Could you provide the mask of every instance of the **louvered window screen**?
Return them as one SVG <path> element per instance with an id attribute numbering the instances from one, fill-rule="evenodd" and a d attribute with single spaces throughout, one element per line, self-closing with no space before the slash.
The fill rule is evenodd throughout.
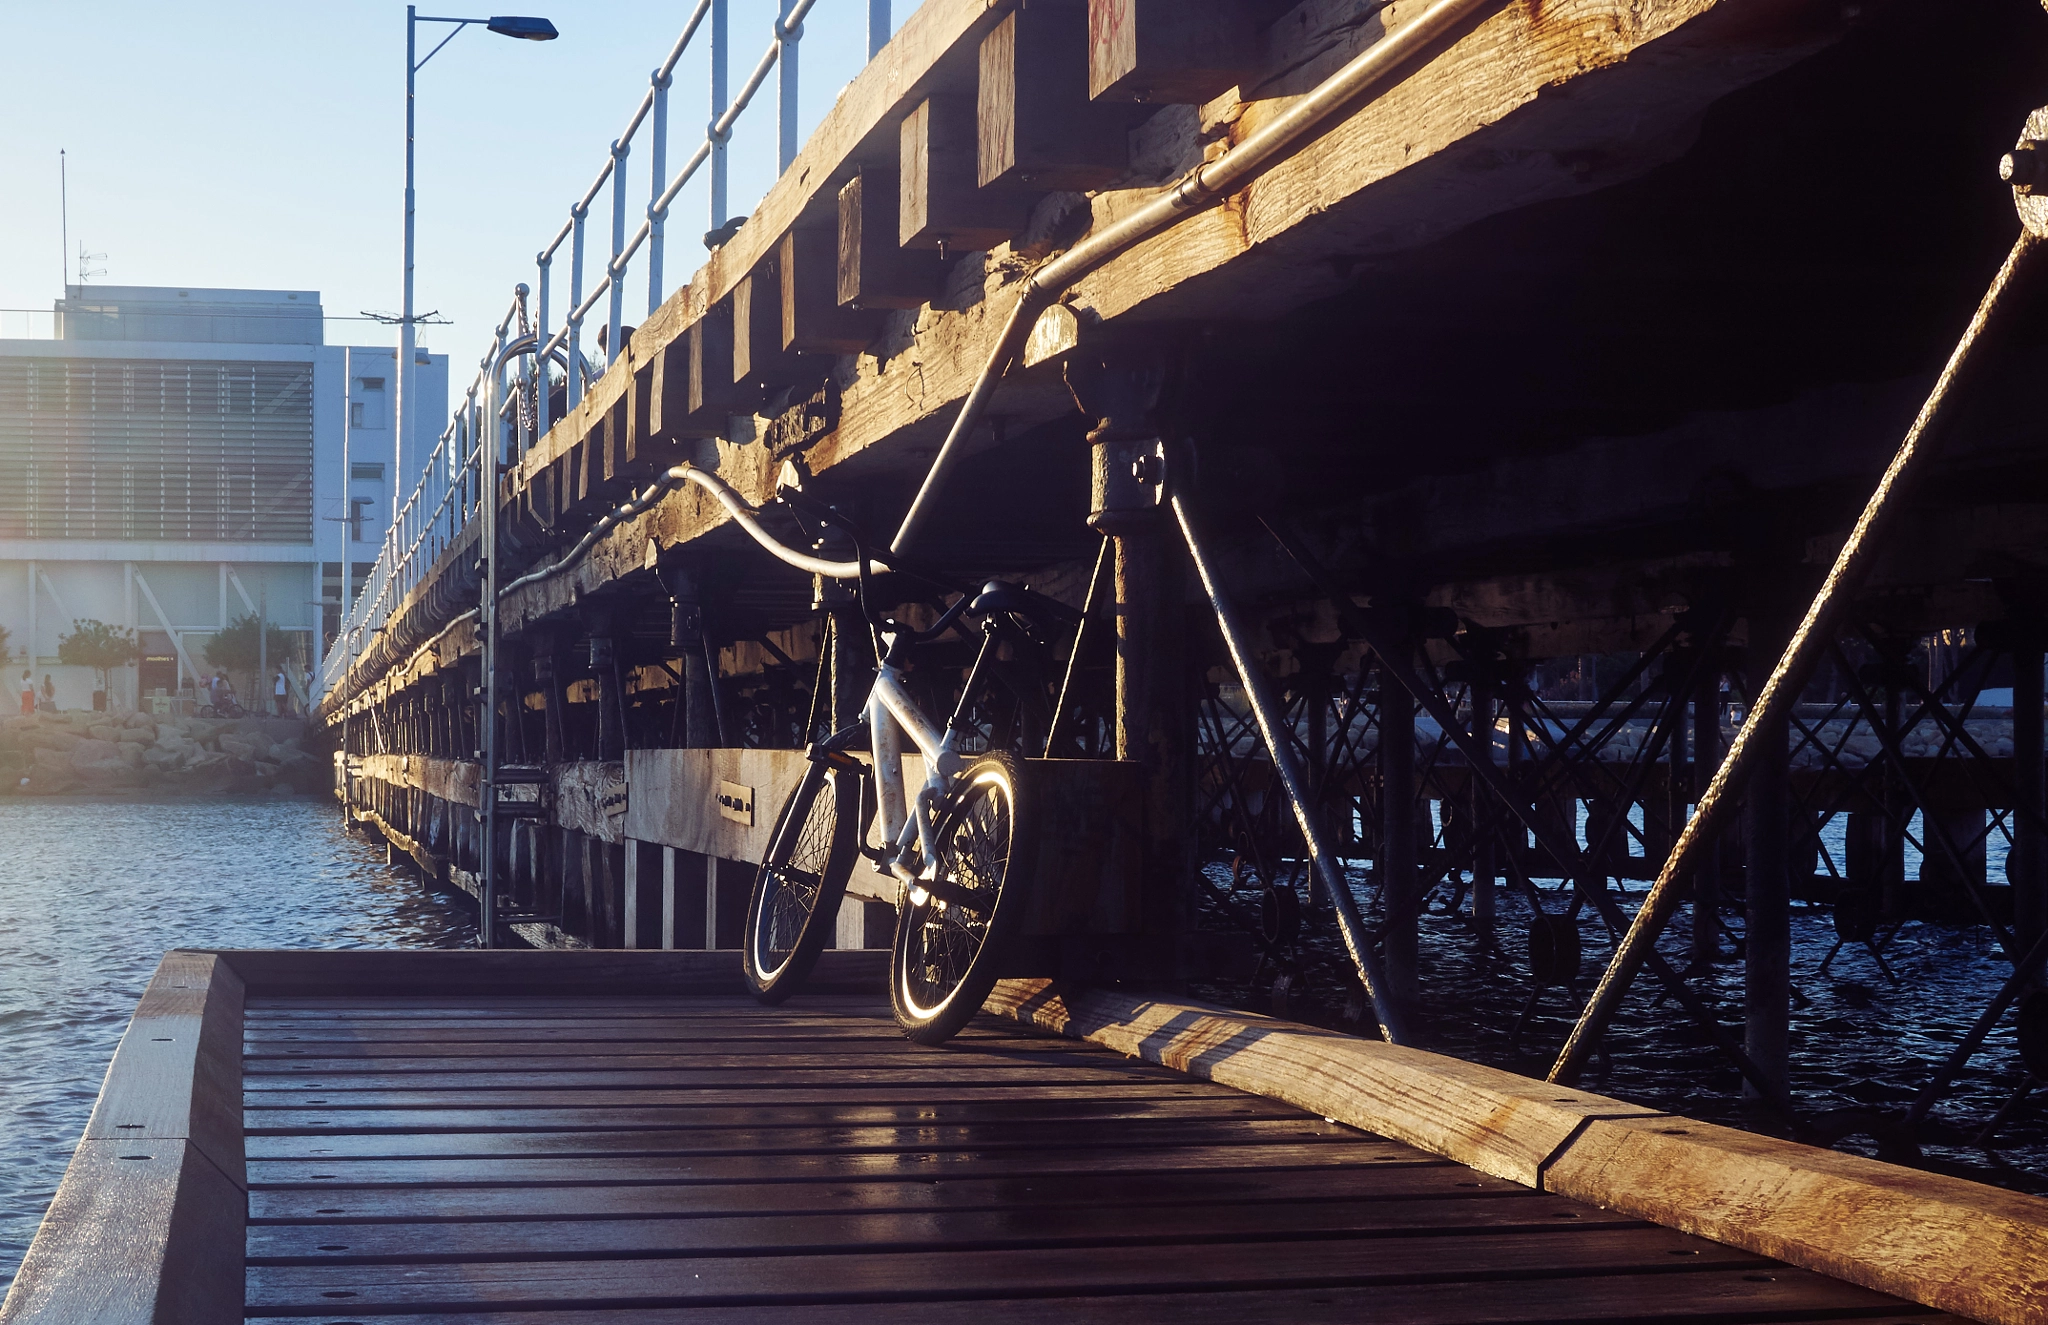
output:
<path id="1" fill-rule="evenodd" d="M 312 367 L 305 363 L 230 363 L 0 358 L 0 538 L 299 543 L 312 542 Z"/>

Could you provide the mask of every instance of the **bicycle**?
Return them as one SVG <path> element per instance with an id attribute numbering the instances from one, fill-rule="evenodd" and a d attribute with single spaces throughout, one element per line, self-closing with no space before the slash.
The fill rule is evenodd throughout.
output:
<path id="1" fill-rule="evenodd" d="M 808 767 L 777 817 L 750 895 L 743 948 L 745 974 L 758 999 L 777 1004 L 801 987 L 824 948 L 855 865 L 864 857 L 901 884 L 889 967 L 891 1007 L 909 1039 L 928 1044 L 946 1041 L 973 1017 L 991 990 L 1021 920 L 1035 867 L 1038 836 L 1025 764 L 1011 752 L 994 749 L 968 760 L 963 745 L 999 742 L 983 725 L 992 688 L 1004 684 L 1002 653 L 1042 653 L 1041 622 L 1078 623 L 1080 613 L 1021 586 L 991 580 L 977 593 L 962 593 L 929 628 L 919 631 L 869 609 L 869 565 L 883 560 L 835 513 L 830 520 L 853 536 L 860 568 L 858 602 L 876 653 L 876 675 L 859 721 L 810 745 Z M 915 652 L 960 627 L 968 617 L 979 621 L 982 639 L 957 702 L 942 726 L 930 718 L 906 671 Z M 914 799 L 907 799 L 902 760 L 907 739 L 925 758 L 926 779 Z M 864 742 L 872 746 L 872 765 L 851 753 Z M 879 819 L 879 843 L 867 841 Z"/>

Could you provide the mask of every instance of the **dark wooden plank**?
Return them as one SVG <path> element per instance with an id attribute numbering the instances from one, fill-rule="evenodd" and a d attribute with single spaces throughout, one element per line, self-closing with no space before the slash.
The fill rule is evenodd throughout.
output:
<path id="1" fill-rule="evenodd" d="M 659 1260 L 578 1261 L 570 1274 L 559 1263 L 459 1262 L 424 1272 L 405 1266 L 254 1266 L 247 1273 L 248 1306 L 256 1311 L 301 1304 L 333 1310 L 332 1293 L 351 1293 L 350 1310 L 545 1307 L 582 1304 L 653 1305 L 998 1297 L 1035 1293 L 1182 1291 L 1197 1285 L 1217 1290 L 1281 1287 L 1305 1281 L 1321 1286 L 1465 1281 L 1554 1273 L 1666 1272 L 1680 1258 L 1689 1266 L 1768 1266 L 1756 1256 L 1658 1228 L 1590 1229 L 1561 1233 L 1427 1236 L 1359 1242 L 1344 1240 L 1168 1246 L 1135 1257 L 1119 1248 L 1044 1248 L 757 1257 L 697 1257 L 683 1267 Z"/>
<path id="2" fill-rule="evenodd" d="M 833 226 L 801 226 L 788 231 L 781 241 L 779 262 L 782 309 L 781 347 L 784 351 L 850 355 L 863 350 L 880 332 L 884 323 L 879 312 L 842 307 L 839 300 L 838 233 Z"/>
<path id="3" fill-rule="evenodd" d="M 475 1157 L 456 1160 L 316 1158 L 250 1161 L 249 1188 L 473 1185 L 531 1187 L 571 1184 L 660 1184 L 809 1179 L 899 1178 L 926 1182 L 950 1177 L 1025 1176 L 1074 1173 L 1173 1172 L 1191 1169 L 1330 1168 L 1433 1162 L 1411 1148 L 1375 1140 L 1167 1147 L 1119 1151 L 1077 1149 L 924 1151 L 758 1156 L 736 1155 L 539 1158 Z"/>
<path id="4" fill-rule="evenodd" d="M 1092 99 L 1150 104 L 1202 104 L 1228 90 L 1255 67 L 1261 53 L 1251 6 L 1239 0 L 1210 0 L 1196 5 L 1180 0 L 1089 0 L 1089 94 Z"/>
<path id="5" fill-rule="evenodd" d="M 758 1254 L 1043 1246 L 1135 1246 L 1194 1241 L 1347 1237 L 1455 1230 L 1498 1232 L 1539 1230 L 1572 1220 L 1574 1228 L 1646 1227 L 1640 1222 L 1563 1199 L 1532 1194 L 1425 1199 L 1131 1207 L 1107 1205 L 1017 1211 L 911 1212 L 657 1219 L 364 1225 L 341 1232 L 326 1225 L 265 1225 L 250 1230 L 250 1263 L 349 1264 L 509 1259 L 558 1260 L 584 1258 Z"/>
<path id="6" fill-rule="evenodd" d="M 718 1087 L 752 1085 L 768 1092 L 780 1087 L 828 1084 L 842 1088 L 885 1083 L 901 1090 L 945 1090 L 956 1086 L 1069 1085 L 1163 1080 L 1150 1072 L 1110 1067 L 994 1067 L 985 1065 L 955 1066 L 941 1064 L 896 1068 L 859 1068 L 828 1064 L 805 1068 L 757 1069 L 743 1065 L 726 1068 L 704 1069 L 489 1072 L 351 1072 L 250 1074 L 244 1085 L 249 1093 L 370 1090 L 471 1090 Z M 319 1076 L 318 1084 L 303 1078 Z"/>
<path id="7" fill-rule="evenodd" d="M 713 1088 L 508 1089 L 465 1091 L 457 1095 L 422 1089 L 333 1090 L 309 1087 L 301 1091 L 267 1091 L 246 1101 L 245 1116 L 264 1114 L 273 1109 L 332 1107 L 410 1109 L 640 1107 L 810 1104 L 883 1105 L 921 1102 L 937 1097 L 930 1091 L 886 1082 L 839 1085 L 784 1086 L 765 1099 L 761 1091 L 735 1087 Z M 1129 1100 L 1213 1098 L 1217 1088 L 1198 1083 L 1136 1082 L 1017 1086 L 948 1085 L 942 1095 L 948 1101 L 1111 1099 Z"/>
<path id="8" fill-rule="evenodd" d="M 734 1053 L 730 1047 L 707 1046 L 693 1053 L 674 1045 L 655 1045 L 638 1052 L 607 1047 L 601 1052 L 508 1053 L 503 1045 L 484 1046 L 478 1053 L 445 1052 L 389 1054 L 383 1052 L 314 1056 L 287 1054 L 245 1056 L 244 1074 L 251 1089 L 275 1084 L 280 1076 L 299 1081 L 299 1074 L 431 1072 L 453 1076 L 515 1072 L 567 1073 L 601 1071 L 738 1070 L 767 1072 L 802 1071 L 962 1069 L 996 1073 L 1066 1070 L 1114 1070 L 1150 1079 L 1169 1079 L 1170 1071 L 1142 1064 L 1127 1065 L 1110 1055 L 1040 1047 L 973 1051 L 936 1050 L 900 1042 L 858 1053 L 823 1050 L 787 1052 L 765 1048 Z"/>
<path id="9" fill-rule="evenodd" d="M 979 47 L 977 185 L 1022 187 L 1039 192 L 1095 189 L 1110 182 L 1128 170 L 1128 130 L 1134 119 L 1128 107 L 1090 101 L 1088 94 L 1088 11 L 1085 0 L 1043 0 L 1011 11 L 983 39 Z"/>
<path id="10" fill-rule="evenodd" d="M 900 182 L 894 170 L 865 169 L 841 189 L 838 199 L 837 299 L 841 305 L 857 308 L 917 308 L 937 297 L 944 274 L 944 261 L 936 252 L 902 247 L 900 239 Z"/>
<path id="11" fill-rule="evenodd" d="M 1968 1325 L 1964 1318 L 1940 1314 L 1801 1271 L 1710 1268 L 1661 1279 L 1637 1274 L 1560 1276 L 1447 1284 L 1340 1286 L 978 1301 L 970 1308 L 976 1325 L 1241 1325 L 1254 1320 L 1304 1325 L 1652 1325 L 1656 1322 L 1773 1325 L 1820 1320 L 1866 1322 L 1870 1325 Z M 460 1316 L 463 1325 L 870 1325 L 878 1314 L 872 1303 L 762 1306 L 546 1310 L 513 1314 L 492 1310 Z M 898 1303 L 888 1308 L 891 1319 L 932 1325 L 959 1320 L 962 1309 L 947 1303 Z M 377 1325 L 451 1325 L 446 1315 L 403 1314 L 377 1317 Z M 304 1325 L 304 1318 L 257 1317 L 248 1325 Z"/>
<path id="12" fill-rule="evenodd" d="M 1071 1121 L 821 1127 L 764 1129 L 752 1127 L 635 1130 L 435 1132 L 416 1136 L 390 1133 L 256 1136 L 246 1142 L 249 1161 L 392 1158 L 545 1157 L 652 1155 L 760 1155 L 808 1153 L 998 1151 L 1047 1147 L 1065 1150 L 1112 1148 L 1130 1150 L 1167 1146 L 1276 1144 L 1363 1139 L 1359 1133 L 1312 1118 L 1275 1120 L 1220 1119 L 1097 1120 L 1083 1127 Z"/>
<path id="13" fill-rule="evenodd" d="M 252 1223 L 309 1223 L 338 1226 L 374 1223 L 425 1224 L 443 1221 L 588 1219 L 886 1211 L 983 1210 L 1022 1212 L 1063 1207 L 1247 1204 L 1354 1199 L 1393 1201 L 1466 1194 L 1527 1194 L 1524 1188 L 1440 1162 L 1341 1168 L 1179 1170 L 1169 1172 L 1040 1174 L 1028 1178 L 948 1176 L 942 1180 L 850 1179 L 611 1186 L 594 1185 L 539 1189 L 450 1186 L 439 1187 L 257 1190 L 249 1196 Z"/>
<path id="14" fill-rule="evenodd" d="M 752 997 L 736 991 L 682 989 L 653 994 L 570 992 L 536 996 L 529 988 L 388 995 L 363 989 L 343 995 L 299 992 L 290 994 L 246 993 L 245 1010 L 252 1021 L 266 1015 L 293 1018 L 325 1015 L 423 1017 L 437 1013 L 462 1012 L 480 1016 L 554 1015 L 576 1017 L 598 1015 L 715 1016 L 746 1009 L 763 1016 L 864 1017 L 888 1021 L 891 1015 L 886 998 L 869 989 L 853 994 L 808 993 L 776 1008 L 764 1008 Z M 537 979 L 555 974 L 539 967 L 530 973 Z M 717 957 L 727 955 L 709 952 L 695 955 Z"/>
<path id="15" fill-rule="evenodd" d="M 729 1017 L 721 1019 L 527 1020 L 452 1022 L 377 1022 L 249 1028 L 244 1035 L 245 1053 L 274 1053 L 284 1046 L 357 1045 L 418 1045 L 427 1047 L 493 1043 L 526 1046 L 652 1042 L 671 1044 L 769 1044 L 815 1046 L 822 1050 L 859 1052 L 873 1045 L 902 1051 L 907 1045 L 897 1026 L 862 1022 L 797 1022 L 765 1024 Z M 1072 1053 L 1076 1045 L 1023 1027 L 1006 1034 L 969 1029 L 948 1044 L 952 1050 L 1050 1044 Z"/>
<path id="16" fill-rule="evenodd" d="M 1029 219 L 1030 195 L 1010 188 L 980 188 L 977 181 L 976 101 L 969 96 L 938 93 L 917 104 L 904 119 L 899 130 L 899 244 L 906 248 L 943 250 L 949 255 L 992 248 L 1023 232 Z"/>
<path id="17" fill-rule="evenodd" d="M 859 1126 L 863 1125 L 1048 1122 L 1085 1126 L 1126 1119 L 1214 1120 L 1219 1119 L 1305 1119 L 1300 1111 L 1252 1096 L 1127 1101 L 1093 1099 L 960 1101 L 946 1100 L 894 1105 L 748 1105 L 736 1107 L 671 1106 L 662 1108 L 376 1109 L 322 1108 L 249 1110 L 245 1116 L 248 1136 L 395 1133 L 427 1134 L 454 1131 L 562 1131 L 690 1128 Z"/>

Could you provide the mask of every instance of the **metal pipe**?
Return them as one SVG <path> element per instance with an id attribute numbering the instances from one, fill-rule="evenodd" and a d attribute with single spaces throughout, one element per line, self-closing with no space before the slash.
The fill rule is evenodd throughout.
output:
<path id="1" fill-rule="evenodd" d="M 622 338 L 623 282 L 618 278 L 622 271 L 621 263 L 625 245 L 625 223 L 628 181 L 624 164 L 630 149 L 629 143 L 622 138 L 614 141 L 612 148 L 613 163 L 612 238 L 612 256 L 606 280 L 609 288 L 608 333 L 605 355 L 607 364 L 618 359 L 623 352 Z"/>
<path id="2" fill-rule="evenodd" d="M 728 0 L 712 0 L 709 84 L 710 118 L 707 127 L 707 144 L 711 166 L 709 190 L 710 229 L 714 231 L 724 225 L 727 219 L 728 164 L 726 156 L 729 128 L 723 135 L 718 128 L 727 108 L 729 31 Z"/>
<path id="3" fill-rule="evenodd" d="M 782 0 L 781 11 L 774 25 L 775 47 L 778 59 L 778 173 L 787 171 L 797 155 L 799 145 L 798 126 L 799 100 L 799 50 L 803 29 L 801 16 L 792 23 L 791 16 L 800 0 Z"/>
<path id="4" fill-rule="evenodd" d="M 1233 193 L 1288 156 L 1354 105 L 1473 13 L 1500 0 L 1439 0 L 1411 23 L 1381 39 L 1269 123 L 1256 130 L 1222 156 L 1191 171 L 1179 184 L 1043 265 L 1026 280 L 1017 302 L 891 544 L 892 552 L 906 553 L 934 502 L 949 467 L 1021 348 L 1039 314 L 1072 284 L 1179 219 Z"/>
<path id="5" fill-rule="evenodd" d="M 533 432 L 533 440 L 536 445 L 547 433 L 549 428 L 550 390 L 548 378 L 548 350 L 544 348 L 537 351 L 535 357 L 537 378 Z M 552 343 L 547 331 L 549 308 L 550 277 L 552 260 L 551 255 L 544 253 L 539 256 L 536 299 L 535 340 L 540 347 L 550 347 Z"/>
<path id="6" fill-rule="evenodd" d="M 664 228 L 667 210 L 661 203 L 666 166 L 667 138 L 667 102 L 669 89 L 673 81 L 671 72 L 663 68 L 653 74 L 655 100 L 650 163 L 650 199 L 644 228 L 649 236 L 649 258 L 647 316 L 652 317 L 661 305 L 664 287 L 663 259 L 664 255 Z"/>
<path id="7" fill-rule="evenodd" d="M 867 52 L 869 60 L 874 59 L 890 39 L 892 26 L 890 0 L 868 0 L 868 17 Z"/>
<path id="8" fill-rule="evenodd" d="M 1837 608 L 1861 582 L 1873 554 L 1875 530 L 1893 507 L 1892 497 L 1932 446 L 1923 446 L 1946 416 L 1954 384 L 1971 359 L 2002 298 L 2036 243 L 2030 233 L 2020 235 L 1981 300 L 1969 324 L 1839 552 L 1825 580 L 1749 712 L 1691 818 L 1684 827 L 1548 1076 L 1551 1081 L 1571 1081 L 1582 1069 L 1682 896 L 1678 881 L 1690 874 L 1705 845 L 1718 837 L 1726 810 L 1764 748 L 1764 733 L 1779 732 L 1814 662 L 1827 645 L 1828 627 Z"/>
<path id="9" fill-rule="evenodd" d="M 571 274 L 569 299 L 571 310 L 566 327 L 570 365 L 566 405 L 573 410 L 580 403 L 582 392 L 581 374 L 577 370 L 581 363 L 580 332 L 584 306 L 582 293 L 583 279 L 584 234 L 588 211 L 587 202 L 579 204 L 572 214 Z"/>
<path id="10" fill-rule="evenodd" d="M 1310 810 L 1306 778 L 1298 764 L 1290 727 L 1251 648 L 1250 638 L 1224 594 L 1213 567 L 1198 538 L 1182 499 L 1176 495 L 1169 499 L 1204 590 L 1214 610 L 1232 663 L 1238 672 L 1261 733 L 1290 802 L 1315 872 L 1330 902 L 1342 940 L 1360 976 L 1384 1038 L 1391 1043 L 1407 1043 L 1406 1029 L 1399 1010 L 1394 1006 L 1377 957 L 1336 852 L 1325 842 L 1322 823 Z"/>

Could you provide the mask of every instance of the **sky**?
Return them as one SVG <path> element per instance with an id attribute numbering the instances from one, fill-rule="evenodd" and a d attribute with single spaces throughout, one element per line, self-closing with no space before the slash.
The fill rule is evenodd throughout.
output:
<path id="1" fill-rule="evenodd" d="M 383 0 L 201 0 L 197 3 L 11 0 L 0 64 L 0 310 L 48 310 L 85 246 L 94 284 L 318 290 L 329 317 L 396 311 L 400 303 L 406 7 Z M 437 310 L 453 324 L 420 328 L 421 343 L 452 356 L 451 391 L 467 380 L 519 281 L 534 282 L 534 259 L 590 184 L 694 7 L 692 0 L 496 0 L 554 21 L 561 38 L 537 44 L 466 27 L 418 73 L 416 309 Z M 868 0 L 817 0 L 800 44 L 801 131 L 805 138 L 865 61 Z M 775 74 L 734 131 L 729 206 L 746 214 L 775 177 Z M 708 23 L 682 59 L 670 95 L 669 170 L 681 169 L 708 122 Z M 703 171 L 670 211 L 665 275 L 671 291 L 702 263 L 708 218 Z M 732 90 L 736 92 L 768 46 L 778 0 L 730 0 Z M 610 236 L 609 186 L 590 213 L 586 289 L 599 278 Z M 633 144 L 628 235 L 649 199 L 648 129 Z M 394 344 L 394 331 L 368 321 L 329 321 L 328 344 Z M 50 335 L 49 315 L 0 311 L 0 336 Z M 646 314 L 644 257 L 628 277 L 627 321 Z M 70 255 L 62 252 L 59 151 L 67 153 Z M 478 17 L 458 0 L 432 0 L 424 12 Z M 567 260 L 555 264 L 555 318 L 565 306 Z M 421 55 L 449 28 L 420 25 Z M 917 0 L 894 0 L 898 27 Z"/>

